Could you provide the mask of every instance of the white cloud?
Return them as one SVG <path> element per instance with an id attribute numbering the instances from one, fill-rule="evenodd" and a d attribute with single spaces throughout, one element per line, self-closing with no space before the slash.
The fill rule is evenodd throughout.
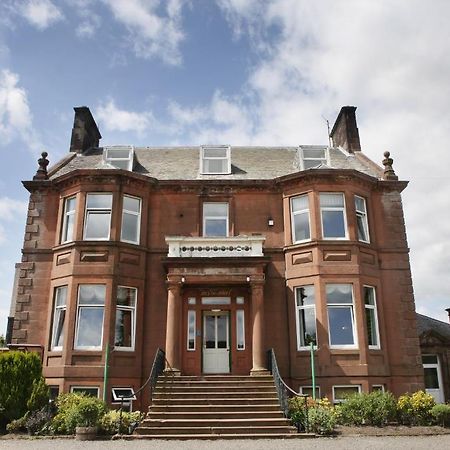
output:
<path id="1" fill-rule="evenodd" d="M 18 224 L 23 222 L 23 218 L 27 209 L 27 203 L 25 202 L 9 198 L 10 197 L 0 197 L 0 245 L 5 242 L 6 242 L 8 238 L 6 222 L 10 223 L 15 222 Z"/>
<path id="2" fill-rule="evenodd" d="M 53 24 L 63 19 L 64 18 L 63 14 L 59 8 L 49 0 L 28 0 L 20 9 L 21 14 L 25 17 L 28 22 L 40 30 L 44 30 Z"/>
<path id="3" fill-rule="evenodd" d="M 450 133 L 449 84 L 450 64 L 450 29 L 445 22 L 450 14 L 450 4 L 445 0 L 437 0 L 428 5 L 420 0 L 381 1 L 373 2 L 356 0 L 312 2 L 304 0 L 216 0 L 235 35 L 249 38 L 260 59 L 250 70 L 248 79 L 240 95 L 228 96 L 216 93 L 209 102 L 192 109 L 178 104 L 169 107 L 169 112 L 178 125 L 178 133 L 196 142 L 201 141 L 271 145 L 278 144 L 327 143 L 326 125 L 322 116 L 333 122 L 340 106 L 351 104 L 358 106 L 358 123 L 364 153 L 380 164 L 384 150 L 390 150 L 394 159 L 394 167 L 401 179 L 410 179 L 411 183 L 403 194 L 414 281 L 415 294 L 418 307 L 441 319 L 450 295 L 448 280 L 450 229 L 450 212 L 448 198 L 450 191 L 448 137 Z"/>
<path id="4" fill-rule="evenodd" d="M 154 119 L 153 115 L 150 111 L 146 111 L 139 113 L 118 108 L 113 99 L 109 99 L 106 103 L 99 105 L 96 110 L 95 115 L 101 125 L 105 126 L 106 130 L 125 132 L 135 132 L 139 134 L 142 134 L 149 131 L 154 123 Z"/>
<path id="5" fill-rule="evenodd" d="M 18 138 L 26 142 L 30 149 L 35 151 L 42 148 L 40 144 L 33 126 L 33 120 L 28 101 L 27 93 L 24 88 L 19 86 L 19 77 L 17 74 L 5 69 L 0 72 L 0 145 L 4 145 L 10 143 L 13 139 Z"/>
<path id="6" fill-rule="evenodd" d="M 125 26 L 128 32 L 128 41 L 137 57 L 148 58 L 159 57 L 166 63 L 172 65 L 179 65 L 182 60 L 179 47 L 185 36 L 181 24 L 182 7 L 186 4 L 186 0 L 169 0 L 161 2 L 161 0 L 103 0 L 110 8 L 116 20 Z"/>

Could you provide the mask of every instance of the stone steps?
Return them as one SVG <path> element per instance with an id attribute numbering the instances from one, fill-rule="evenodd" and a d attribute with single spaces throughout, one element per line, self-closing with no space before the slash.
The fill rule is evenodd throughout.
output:
<path id="1" fill-rule="evenodd" d="M 133 436 L 139 439 L 215 439 L 220 438 L 233 439 L 256 437 L 300 437 L 281 411 L 273 379 L 269 376 L 213 376 L 198 377 L 182 376 L 170 378 L 160 376 L 153 394 L 153 399 L 147 415 L 135 432 Z"/>

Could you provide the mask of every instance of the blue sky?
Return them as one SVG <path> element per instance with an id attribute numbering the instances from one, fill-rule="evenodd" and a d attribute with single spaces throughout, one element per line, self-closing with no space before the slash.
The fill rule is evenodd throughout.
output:
<path id="1" fill-rule="evenodd" d="M 2 0 L 0 7 L 0 151 L 2 162 L 0 182 L 0 334 L 5 330 L 11 294 L 15 262 L 20 261 L 28 194 L 20 183 L 33 177 L 39 152 L 46 150 L 52 163 L 68 153 L 74 106 L 89 105 L 100 128 L 104 144 L 161 145 L 193 144 L 288 145 L 327 143 L 325 117 L 332 123 L 342 105 L 357 105 L 358 122 L 363 151 L 380 164 L 384 150 L 390 150 L 398 176 L 411 182 L 403 196 L 417 308 L 419 312 L 447 321 L 444 308 L 450 307 L 450 207 L 450 151 L 447 144 L 450 133 L 450 28 L 446 22 L 450 14 L 448 1 L 390 0 L 305 1 L 299 0 Z"/>

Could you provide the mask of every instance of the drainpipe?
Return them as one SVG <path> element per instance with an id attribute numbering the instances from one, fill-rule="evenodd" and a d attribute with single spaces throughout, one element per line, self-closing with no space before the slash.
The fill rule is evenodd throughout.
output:
<path id="1" fill-rule="evenodd" d="M 109 360 L 109 343 L 107 343 L 106 346 L 105 364 L 104 369 L 104 374 L 103 393 L 103 401 L 107 403 L 107 388 L 108 380 Z"/>
<path id="2" fill-rule="evenodd" d="M 312 394 L 313 400 L 316 400 L 316 384 L 315 375 L 314 356 L 314 343 L 312 342 L 310 342 L 311 369 L 312 387 Z"/>

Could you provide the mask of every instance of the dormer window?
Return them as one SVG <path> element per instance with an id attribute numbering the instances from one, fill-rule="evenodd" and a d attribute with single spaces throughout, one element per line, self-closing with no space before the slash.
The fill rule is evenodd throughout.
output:
<path id="1" fill-rule="evenodd" d="M 134 150 L 132 146 L 113 146 L 111 147 L 104 147 L 103 157 L 105 162 L 112 166 L 116 168 L 121 169 L 132 171 L 133 168 Z"/>
<path id="2" fill-rule="evenodd" d="M 301 170 L 305 170 L 316 167 L 322 164 L 327 165 L 328 163 L 328 149 L 325 147 L 312 147 L 300 147 L 299 150 L 300 154 Z"/>
<path id="3" fill-rule="evenodd" d="M 200 149 L 200 170 L 202 174 L 231 174 L 231 151 L 230 146 L 202 146 Z"/>

